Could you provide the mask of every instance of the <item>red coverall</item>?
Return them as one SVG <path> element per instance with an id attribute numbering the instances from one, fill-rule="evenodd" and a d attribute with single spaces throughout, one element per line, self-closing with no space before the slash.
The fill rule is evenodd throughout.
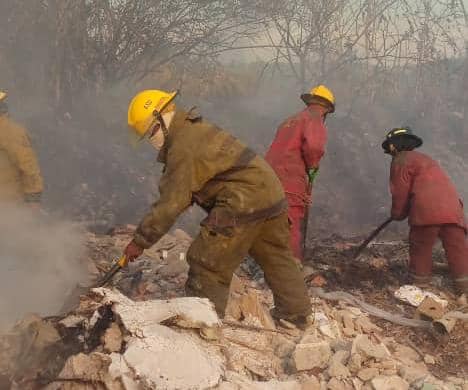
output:
<path id="1" fill-rule="evenodd" d="M 289 118 L 279 127 L 274 140 L 265 157 L 281 180 L 289 206 L 288 215 L 291 226 L 291 247 L 295 255 L 299 260 L 303 259 L 303 227 L 306 208 L 311 200 L 311 193 L 309 193 L 307 171 L 312 168 L 318 168 L 321 159 L 324 154 L 327 137 L 327 130 L 324 124 L 323 118 L 319 111 L 311 106 Z"/>
<path id="2" fill-rule="evenodd" d="M 409 217 L 410 233 L 410 259 L 409 268 L 416 280 L 424 281 L 429 279 L 432 271 L 432 249 L 436 239 L 440 238 L 445 250 L 450 270 L 457 284 L 463 285 L 468 282 L 468 245 L 466 239 L 466 226 L 462 202 L 452 182 L 436 161 L 422 153 L 414 151 L 399 152 L 393 159 L 391 166 L 390 182 L 392 197 L 392 216 L 399 220 Z"/>

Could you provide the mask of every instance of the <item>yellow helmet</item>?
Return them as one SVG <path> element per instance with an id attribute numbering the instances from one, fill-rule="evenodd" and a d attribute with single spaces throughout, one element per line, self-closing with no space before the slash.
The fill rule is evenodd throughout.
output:
<path id="1" fill-rule="evenodd" d="M 323 100 L 330 108 L 330 113 L 333 113 L 335 110 L 335 99 L 334 95 L 330 89 L 323 85 L 319 85 L 311 89 L 310 93 L 302 94 L 301 98 L 306 104 L 317 103 Z"/>
<path id="2" fill-rule="evenodd" d="M 4 91 L 0 90 L 0 102 L 6 99 L 7 97 L 7 93 Z"/>
<path id="3" fill-rule="evenodd" d="M 176 107 L 172 102 L 178 93 L 178 91 L 170 93 L 159 90 L 145 90 L 138 93 L 131 101 L 128 110 L 128 124 L 140 137 L 144 137 L 151 128 L 157 119 L 157 116 L 170 112 L 175 111 Z"/>

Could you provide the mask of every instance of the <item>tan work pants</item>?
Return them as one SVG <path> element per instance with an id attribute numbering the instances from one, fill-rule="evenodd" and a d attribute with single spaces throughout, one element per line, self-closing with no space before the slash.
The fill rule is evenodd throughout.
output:
<path id="1" fill-rule="evenodd" d="M 219 315 L 223 317 L 226 308 L 231 280 L 234 272 L 247 255 L 251 255 L 264 271 L 266 281 L 274 293 L 275 313 L 279 313 L 283 319 L 294 319 L 304 317 L 311 313 L 311 306 L 303 276 L 299 267 L 296 263 L 289 244 L 289 226 L 286 212 L 279 216 L 268 220 L 247 224 L 230 229 L 229 234 L 221 234 L 206 226 L 202 227 L 200 233 L 189 249 L 187 257 L 190 266 L 188 280 L 186 286 L 187 295 L 191 295 L 209 298 L 214 304 Z"/>

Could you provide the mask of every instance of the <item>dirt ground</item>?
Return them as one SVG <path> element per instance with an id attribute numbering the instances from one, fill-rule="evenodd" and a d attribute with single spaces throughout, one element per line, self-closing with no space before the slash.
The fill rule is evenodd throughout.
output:
<path id="1" fill-rule="evenodd" d="M 403 314 L 407 317 L 413 318 L 417 309 L 394 298 L 394 292 L 401 286 L 409 282 L 407 274 L 408 244 L 402 241 L 386 242 L 378 242 L 373 244 L 357 259 L 353 260 L 353 250 L 360 239 L 348 240 L 342 237 L 332 237 L 328 239 L 311 243 L 311 247 L 307 251 L 305 263 L 316 271 L 308 279 L 321 274 L 327 281 L 325 288 L 330 291 L 343 290 L 349 292 L 365 301 L 389 312 Z M 437 364 L 431 366 L 431 373 L 440 379 L 453 375 L 468 375 L 468 325 L 460 321 L 448 336 L 443 337 L 433 332 L 396 325 L 384 320 L 373 318 L 374 322 L 385 330 L 386 336 L 393 336 L 396 340 L 404 341 L 423 356 L 427 354 L 439 357 Z M 454 308 L 457 296 L 453 288 L 448 270 L 445 263 L 443 252 L 437 248 L 434 252 L 434 277 L 433 282 L 429 290 L 443 297 L 449 301 L 449 307 Z"/>

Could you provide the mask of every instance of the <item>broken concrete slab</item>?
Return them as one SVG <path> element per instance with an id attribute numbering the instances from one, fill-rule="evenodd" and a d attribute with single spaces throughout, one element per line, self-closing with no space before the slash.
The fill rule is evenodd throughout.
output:
<path id="1" fill-rule="evenodd" d="M 430 374 L 426 366 L 423 362 L 418 363 L 414 363 L 413 365 L 403 365 L 399 370 L 399 375 L 409 383 L 411 384 L 415 382 L 426 378 Z"/>
<path id="2" fill-rule="evenodd" d="M 442 318 L 445 312 L 445 310 L 441 303 L 428 296 L 427 295 L 417 309 L 417 312 L 422 315 L 426 316 L 434 320 Z"/>
<path id="3" fill-rule="evenodd" d="M 176 298 L 168 300 L 155 300 L 136 302 L 126 297 L 118 291 L 104 288 L 97 288 L 92 291 L 102 297 L 102 304 L 112 304 L 114 313 L 119 316 L 122 323 L 126 329 L 133 333 L 138 333 L 139 328 L 149 325 L 162 323 L 169 320 L 180 327 L 191 328 L 218 327 L 221 323 L 217 315 L 213 305 L 208 299 L 191 297 Z"/>
<path id="4" fill-rule="evenodd" d="M 321 342 L 304 344 L 298 344 L 293 354 L 293 358 L 295 366 L 298 371 L 308 370 L 312 369 L 316 367 L 321 368 L 325 368 L 331 356 L 331 351 L 330 344 L 325 341 Z"/>
<path id="5" fill-rule="evenodd" d="M 135 372 L 141 383 L 149 389 L 157 388 L 167 390 L 194 389 L 203 389 L 212 387 L 219 383 L 223 370 L 220 356 L 211 354 L 192 338 L 185 334 L 180 334 L 167 327 L 156 324 L 143 328 L 143 338 L 130 338 L 123 357 L 130 369 Z"/>
<path id="6" fill-rule="evenodd" d="M 327 372 L 330 377 L 334 377 L 340 379 L 348 378 L 351 374 L 349 370 L 346 366 L 347 361 L 350 355 L 349 351 L 340 350 L 335 353 L 332 357 L 329 362 L 329 366 Z"/>
<path id="7" fill-rule="evenodd" d="M 358 335 L 353 342 L 351 354 L 358 353 L 369 358 L 373 358 L 379 360 L 383 360 L 391 356 L 391 354 L 383 343 L 375 344 L 371 341 L 367 335 Z"/>
<path id="8" fill-rule="evenodd" d="M 373 390 L 409 390 L 409 384 L 404 380 L 398 376 L 379 376 L 371 380 Z"/>

